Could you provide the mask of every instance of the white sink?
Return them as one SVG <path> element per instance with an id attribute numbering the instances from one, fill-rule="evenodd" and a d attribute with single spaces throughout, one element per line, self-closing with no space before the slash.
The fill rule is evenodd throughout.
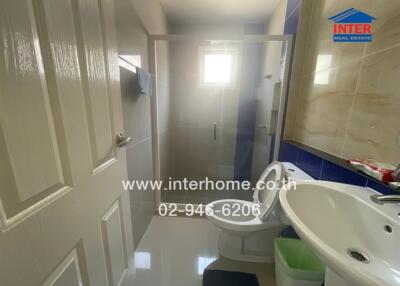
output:
<path id="1" fill-rule="evenodd" d="M 335 279 L 326 277 L 326 285 L 333 286 L 343 285 L 360 286 L 391 286 L 400 285 L 400 205 L 396 204 L 379 205 L 370 199 L 371 195 L 379 194 L 370 189 L 351 185 L 320 181 L 307 181 L 284 185 L 280 192 L 280 201 L 285 212 L 296 231 L 304 241 L 308 243 L 327 266 L 329 276 L 339 276 L 343 283 L 327 281 Z M 357 257 L 365 262 L 357 260 L 351 254 Z"/>

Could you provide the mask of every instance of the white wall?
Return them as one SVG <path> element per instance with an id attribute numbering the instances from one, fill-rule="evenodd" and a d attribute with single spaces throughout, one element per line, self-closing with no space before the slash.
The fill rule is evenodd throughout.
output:
<path id="1" fill-rule="evenodd" d="M 133 6 L 136 13 L 143 24 L 148 34 L 168 34 L 168 25 L 166 16 L 159 1 L 160 0 L 130 0 Z M 118 1 L 125 2 L 123 1 L 129 2 L 129 0 L 116 0 Z"/>
<path id="2" fill-rule="evenodd" d="M 274 11 L 267 21 L 265 25 L 266 27 L 266 33 L 269 34 L 283 34 L 285 21 L 287 5 L 287 0 L 281 0 L 278 4 Z"/>
<path id="3" fill-rule="evenodd" d="M 217 25 L 214 24 L 210 25 L 203 25 L 196 24 L 192 25 L 170 25 L 170 32 L 174 34 L 198 35 L 217 36 L 222 36 L 224 37 L 238 35 L 243 35 L 245 30 L 245 25 L 237 25 L 239 24 L 231 25 L 225 25 L 221 24 Z"/>
<path id="4" fill-rule="evenodd" d="M 150 96 L 137 95 L 135 75 L 121 68 L 121 89 L 123 109 L 125 133 L 133 138 L 133 142 L 127 149 L 128 178 L 138 180 L 152 180 L 154 177 L 151 124 Z M 158 1 L 154 0 L 139 1 L 117 0 L 115 6 L 118 47 L 120 54 L 140 54 L 142 58 L 142 68 L 148 71 L 148 34 L 167 33 L 167 24 L 165 16 Z M 135 243 L 136 248 L 153 216 L 155 208 L 155 199 L 153 190 L 145 191 L 130 191 L 132 214 L 132 224 Z M 168 55 L 168 46 L 159 46 L 159 72 L 158 76 L 160 84 L 158 90 L 162 122 L 168 122 L 169 115 L 168 110 L 169 93 L 168 72 L 169 68 Z M 168 124 L 162 124 L 162 132 L 168 129 Z M 164 146 L 161 150 L 168 148 Z"/>
<path id="5" fill-rule="evenodd" d="M 156 46 L 157 52 L 157 90 L 158 112 L 159 131 L 158 129 L 160 160 L 160 175 L 162 179 L 167 179 L 168 174 L 167 173 L 169 162 L 169 138 L 170 134 L 169 129 L 170 106 L 169 87 L 169 46 L 167 42 L 158 42 Z M 169 32 L 167 19 L 160 3 L 158 0 L 130 0 L 143 26 L 149 35 L 156 34 L 168 34 Z"/>

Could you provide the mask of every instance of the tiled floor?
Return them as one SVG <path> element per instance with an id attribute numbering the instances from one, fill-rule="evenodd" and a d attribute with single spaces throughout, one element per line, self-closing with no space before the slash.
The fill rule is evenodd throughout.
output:
<path id="1" fill-rule="evenodd" d="M 212 224 L 205 219 L 197 218 L 175 217 L 165 217 L 155 216 L 152 221 L 136 250 L 135 255 L 136 273 L 135 286 L 153 286 L 157 285 L 166 286 L 202 286 L 202 274 L 204 269 L 218 269 L 232 271 L 239 271 L 256 274 L 258 278 L 260 286 L 275 286 L 274 275 L 274 268 L 273 264 L 245 263 L 218 257 L 217 244 L 218 231 Z"/>

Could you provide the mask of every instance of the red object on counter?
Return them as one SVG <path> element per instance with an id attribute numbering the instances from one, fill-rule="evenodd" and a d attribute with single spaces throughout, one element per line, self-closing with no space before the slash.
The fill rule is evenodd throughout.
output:
<path id="1" fill-rule="evenodd" d="M 378 180 L 386 183 L 388 182 L 392 182 L 393 180 L 392 174 L 396 167 L 389 164 L 380 163 L 370 159 L 351 159 L 347 161 L 353 166 L 353 167 L 362 172 Z"/>

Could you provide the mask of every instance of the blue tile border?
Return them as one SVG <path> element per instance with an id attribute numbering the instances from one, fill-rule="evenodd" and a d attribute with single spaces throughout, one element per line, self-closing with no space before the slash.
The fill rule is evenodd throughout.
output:
<path id="1" fill-rule="evenodd" d="M 320 180 L 332 181 L 342 183 L 356 185 L 364 187 L 367 185 L 367 178 L 364 177 L 356 173 L 343 168 L 343 167 L 337 165 L 328 161 L 324 161 L 324 163 L 321 172 Z"/>
<path id="2" fill-rule="evenodd" d="M 297 163 L 297 158 L 299 149 L 296 147 L 292 145 L 285 142 L 282 142 L 280 148 L 280 153 L 279 160 L 283 162 L 290 162 L 294 164 L 295 166 Z"/>
<path id="3" fill-rule="evenodd" d="M 308 174 L 312 176 L 313 178 L 318 179 L 320 178 L 321 170 L 323 162 L 323 159 L 319 157 L 304 150 L 299 150 L 296 164 L 299 168 L 303 170 Z"/>
<path id="4" fill-rule="evenodd" d="M 356 185 L 373 189 L 383 194 L 400 194 L 386 184 L 378 181 L 364 174 L 362 174 L 351 168 L 351 167 L 345 160 L 323 152 L 308 146 L 292 141 L 282 141 L 280 151 L 279 160 L 283 162 L 290 162 L 297 166 L 316 179 Z"/>

